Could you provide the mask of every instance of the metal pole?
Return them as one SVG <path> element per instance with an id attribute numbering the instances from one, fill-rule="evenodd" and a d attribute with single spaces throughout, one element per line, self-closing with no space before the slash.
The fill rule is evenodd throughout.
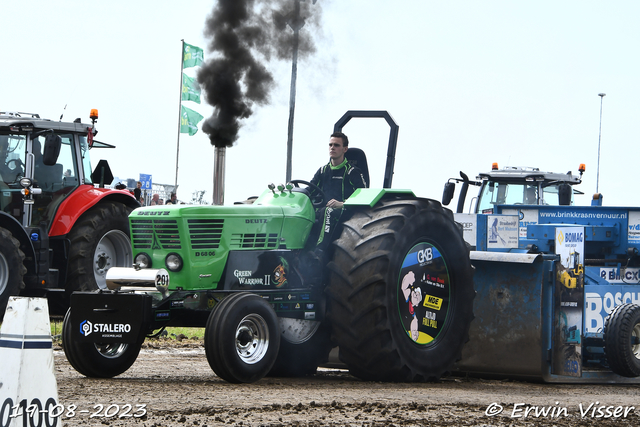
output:
<path id="1" fill-rule="evenodd" d="M 181 59 L 180 63 L 181 63 L 180 79 L 179 102 L 179 114 L 177 138 L 176 164 L 175 182 L 174 185 L 177 190 L 178 173 L 179 155 L 179 145 L 181 122 L 182 114 L 181 103 L 182 99 L 183 77 L 184 52 L 184 39 L 181 39 Z"/>
<path id="2" fill-rule="evenodd" d="M 596 194 L 599 194 L 599 175 L 600 153 L 601 134 L 602 112 L 602 105 L 603 97 L 607 95 L 604 93 L 600 93 L 597 95 L 601 97 L 600 116 L 599 136 L 598 149 L 598 153 L 597 174 Z"/>
<path id="3" fill-rule="evenodd" d="M 294 32 L 293 48 L 292 71 L 290 94 L 290 107 L 288 127 L 287 153 L 286 176 L 286 182 L 291 181 L 292 169 L 292 154 L 293 132 L 296 90 L 297 68 L 297 64 L 299 41 L 299 31 L 305 23 L 300 18 L 300 0 L 295 0 L 295 14 L 293 20 L 289 24 Z"/>

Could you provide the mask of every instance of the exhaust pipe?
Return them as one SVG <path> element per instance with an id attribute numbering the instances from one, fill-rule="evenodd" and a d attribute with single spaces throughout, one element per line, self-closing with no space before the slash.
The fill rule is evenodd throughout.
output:
<path id="1" fill-rule="evenodd" d="M 164 269 L 139 269 L 123 267 L 111 267 L 106 274 L 106 285 L 109 290 L 115 290 L 119 289 L 123 286 L 131 286 L 154 287 L 163 294 L 166 293 L 169 285 L 169 273 Z"/>
<path id="2" fill-rule="evenodd" d="M 225 157 L 226 147 L 219 147 L 215 146 L 214 149 L 214 166 L 213 189 L 213 205 L 224 205 L 224 193 L 225 171 Z"/>

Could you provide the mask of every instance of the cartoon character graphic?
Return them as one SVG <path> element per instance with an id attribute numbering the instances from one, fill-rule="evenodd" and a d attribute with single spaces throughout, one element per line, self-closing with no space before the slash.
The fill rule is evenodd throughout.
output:
<path id="1" fill-rule="evenodd" d="M 275 268 L 272 273 L 271 277 L 273 282 L 276 288 L 280 288 L 287 284 L 287 278 L 286 276 L 289 269 L 288 263 L 286 259 L 282 257 L 278 257 L 279 263 Z"/>
<path id="2" fill-rule="evenodd" d="M 408 303 L 409 314 L 413 317 L 410 324 L 410 334 L 412 339 L 417 342 L 419 337 L 419 333 L 418 329 L 419 321 L 417 317 L 415 308 L 421 304 L 422 300 L 422 292 L 419 286 L 414 287 L 415 281 L 415 275 L 413 271 L 410 271 L 402 278 L 401 289 L 405 298 L 405 302 Z"/>
<path id="3" fill-rule="evenodd" d="M 286 279 L 284 267 L 281 264 L 276 267 L 274 271 L 274 276 L 277 289 L 278 288 L 282 286 L 286 283 Z"/>

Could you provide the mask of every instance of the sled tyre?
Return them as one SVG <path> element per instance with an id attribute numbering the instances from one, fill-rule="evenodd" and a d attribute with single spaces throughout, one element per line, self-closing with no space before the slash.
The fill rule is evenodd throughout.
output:
<path id="1" fill-rule="evenodd" d="M 80 332 L 72 330 L 70 318 L 71 309 L 69 309 L 64 318 L 62 334 L 62 346 L 69 363 L 80 373 L 88 377 L 103 378 L 110 378 L 121 374 L 128 370 L 133 364 L 137 358 L 144 340 L 144 336 L 136 343 L 118 343 L 100 344 L 80 342 L 75 339 Z"/>
<path id="2" fill-rule="evenodd" d="M 628 377 L 636 377 L 640 376 L 640 305 L 629 303 L 616 306 L 605 320 L 604 330 L 605 354 L 610 367 L 613 372 L 621 376 Z"/>

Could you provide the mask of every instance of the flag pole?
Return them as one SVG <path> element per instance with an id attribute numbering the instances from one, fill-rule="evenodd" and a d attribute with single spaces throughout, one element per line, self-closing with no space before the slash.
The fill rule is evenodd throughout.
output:
<path id="1" fill-rule="evenodd" d="M 178 172 L 179 156 L 179 143 L 180 137 L 182 105 L 181 106 L 182 98 L 183 81 L 184 59 L 184 39 L 181 39 L 181 58 L 180 62 L 181 66 L 180 77 L 179 103 L 179 115 L 177 137 L 176 165 L 175 180 L 173 193 L 177 193 Z"/>

